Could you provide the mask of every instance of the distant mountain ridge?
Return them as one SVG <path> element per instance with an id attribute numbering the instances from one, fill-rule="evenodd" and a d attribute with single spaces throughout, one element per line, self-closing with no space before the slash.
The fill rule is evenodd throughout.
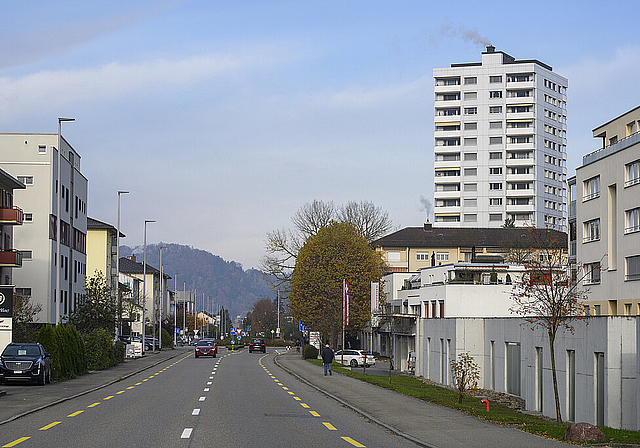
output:
<path id="1" fill-rule="evenodd" d="M 239 263 L 232 261 L 227 261 L 222 258 L 207 251 L 180 244 L 162 243 L 147 245 L 146 256 L 148 265 L 159 270 L 159 246 L 163 246 L 162 255 L 163 271 L 173 278 L 167 282 L 169 289 L 174 290 L 175 273 L 178 272 L 178 279 L 177 290 L 182 291 L 185 284 L 187 291 L 197 290 L 197 305 L 198 311 L 202 309 L 203 292 L 208 311 L 216 311 L 219 304 L 228 309 L 232 319 L 239 315 L 243 317 L 250 310 L 255 302 L 263 297 L 274 299 L 275 293 L 270 289 L 267 276 L 261 270 L 251 269 L 245 271 Z M 143 247 L 120 246 L 120 257 L 128 257 L 133 253 L 139 263 L 143 262 Z"/>

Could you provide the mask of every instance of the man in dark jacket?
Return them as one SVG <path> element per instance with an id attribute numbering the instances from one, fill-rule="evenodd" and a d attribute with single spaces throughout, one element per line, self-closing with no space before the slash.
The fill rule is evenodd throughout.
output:
<path id="1" fill-rule="evenodd" d="M 329 347 L 329 344 L 326 344 L 324 349 L 322 350 L 321 355 L 323 361 L 324 373 L 325 377 L 327 374 L 327 370 L 329 373 L 329 375 L 332 375 L 332 362 L 334 358 L 334 354 L 333 350 Z"/>

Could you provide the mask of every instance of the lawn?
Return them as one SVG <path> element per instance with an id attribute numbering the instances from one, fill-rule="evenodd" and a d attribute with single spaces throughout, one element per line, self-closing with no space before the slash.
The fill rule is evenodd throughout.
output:
<path id="1" fill-rule="evenodd" d="M 491 403 L 490 412 L 486 412 L 486 406 L 479 399 L 469 396 L 465 397 L 462 404 L 458 403 L 458 392 L 446 388 L 426 383 L 414 377 L 406 376 L 392 376 L 389 384 L 389 376 L 373 375 L 356 372 L 334 363 L 332 367 L 334 371 L 372 384 L 433 403 L 455 409 L 498 424 L 512 426 L 527 432 L 562 441 L 565 431 L 569 425 L 568 423 L 559 423 L 536 416 L 522 413 L 496 403 Z M 619 430 L 599 425 L 609 443 L 630 444 L 640 444 L 640 431 Z M 308 360 L 313 363 L 322 366 L 322 360 Z"/>

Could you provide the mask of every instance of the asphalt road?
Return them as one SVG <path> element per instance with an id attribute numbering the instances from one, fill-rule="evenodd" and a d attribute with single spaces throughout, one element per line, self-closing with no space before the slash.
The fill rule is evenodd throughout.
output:
<path id="1" fill-rule="evenodd" d="M 266 355 L 241 351 L 228 353 L 222 350 L 217 358 L 202 357 L 197 359 L 189 352 L 121 382 L 37 412 L 3 425 L 0 431 L 0 446 L 129 447 L 240 447 L 273 446 L 285 447 L 370 446 L 413 446 L 410 442 L 391 434 L 310 387 L 294 379 L 273 363 L 274 352 L 270 349 Z"/>

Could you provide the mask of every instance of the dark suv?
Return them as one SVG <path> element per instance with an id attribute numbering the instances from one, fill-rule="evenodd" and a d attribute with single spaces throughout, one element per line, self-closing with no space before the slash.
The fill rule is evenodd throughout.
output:
<path id="1" fill-rule="evenodd" d="M 266 353 L 266 346 L 263 338 L 253 338 L 250 343 L 249 346 L 249 353 L 250 353 L 254 351 L 260 351 L 264 353 Z"/>
<path id="2" fill-rule="evenodd" d="M 5 347 L 0 358 L 0 383 L 9 380 L 30 380 L 35 381 L 40 385 L 51 382 L 51 369 L 50 356 L 39 343 L 11 343 Z"/>

